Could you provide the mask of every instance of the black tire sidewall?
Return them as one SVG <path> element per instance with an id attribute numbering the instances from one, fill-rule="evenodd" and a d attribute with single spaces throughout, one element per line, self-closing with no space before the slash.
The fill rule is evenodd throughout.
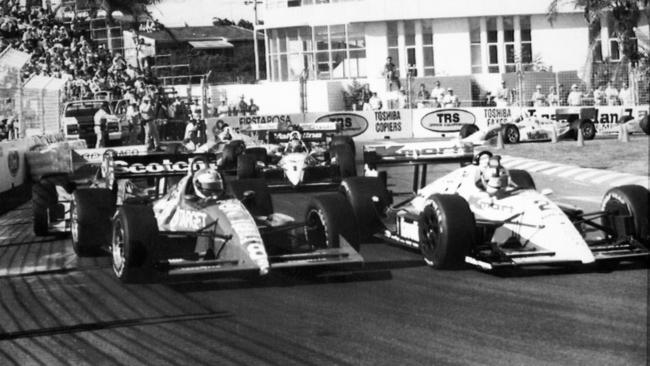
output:
<path id="1" fill-rule="evenodd" d="M 359 251 L 360 247 L 359 233 L 355 216 L 350 205 L 342 194 L 338 193 L 331 193 L 322 195 L 316 196 L 309 201 L 305 213 L 305 222 L 308 223 L 311 215 L 316 215 L 320 219 L 325 231 L 326 247 L 331 248 L 339 247 L 339 235 L 343 237 L 355 250 Z M 307 228 L 305 228 L 306 237 L 309 239 L 307 232 Z"/>
<path id="2" fill-rule="evenodd" d="M 608 206 L 615 208 L 618 206 L 624 206 L 629 213 L 634 219 L 635 238 L 641 242 L 645 247 L 650 249 L 650 235 L 648 219 L 648 203 L 650 200 L 650 192 L 644 187 L 636 185 L 626 185 L 613 188 L 607 191 L 603 197 L 601 208 L 604 211 L 609 211 Z M 607 216 L 602 219 L 602 224 L 607 227 L 614 229 L 613 224 Z"/>

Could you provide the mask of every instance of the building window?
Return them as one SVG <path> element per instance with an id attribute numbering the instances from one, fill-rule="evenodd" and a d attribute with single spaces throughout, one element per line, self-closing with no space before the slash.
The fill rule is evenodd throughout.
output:
<path id="1" fill-rule="evenodd" d="M 284 29 L 276 29 L 268 31 L 269 55 L 269 63 L 271 67 L 271 80 L 276 81 L 298 80 L 306 69 L 309 79 L 324 79 L 358 77 L 366 77 L 366 45 L 363 25 L 339 25 L 308 27 L 300 27 Z"/>
<path id="2" fill-rule="evenodd" d="M 482 62 L 481 29 L 480 18 L 470 18 L 470 40 L 471 62 L 472 73 L 482 73 Z"/>
<path id="3" fill-rule="evenodd" d="M 391 57 L 392 62 L 395 66 L 395 70 L 399 70 L 399 66 L 400 60 L 399 61 L 398 40 L 398 29 L 397 22 L 387 22 L 387 33 L 388 57 Z"/>
<path id="4" fill-rule="evenodd" d="M 487 63 L 486 68 L 489 73 L 517 72 L 517 64 L 521 63 L 522 70 L 528 71 L 533 69 L 533 54 L 530 16 L 507 16 L 502 18 L 492 17 L 485 18 L 484 27 L 480 18 L 469 18 L 470 36 L 471 67 L 472 73 L 481 73 L 484 69 L 483 49 L 487 51 L 486 59 Z M 498 21 L 502 21 L 502 30 L 498 26 Z M 485 31 L 485 41 L 481 36 Z"/>
<path id="5" fill-rule="evenodd" d="M 415 21 L 404 21 L 404 37 L 406 53 L 407 72 L 412 72 L 416 73 L 417 68 L 416 61 L 416 56 L 415 33 Z"/>
<path id="6" fill-rule="evenodd" d="M 424 76 L 435 76 L 434 58 L 433 37 L 433 30 L 431 21 L 423 21 L 422 24 L 423 58 L 423 64 Z"/>

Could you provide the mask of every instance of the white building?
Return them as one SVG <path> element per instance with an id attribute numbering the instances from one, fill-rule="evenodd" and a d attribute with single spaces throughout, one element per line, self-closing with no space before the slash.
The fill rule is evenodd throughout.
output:
<path id="1" fill-rule="evenodd" d="M 560 13 L 552 25 L 546 16 L 550 0 L 502 0 L 498 1 L 468 0 L 443 1 L 433 0 L 267 0 L 264 16 L 264 26 L 267 44 L 267 79 L 274 81 L 297 80 L 303 69 L 308 69 L 310 79 L 323 80 L 358 77 L 376 78 L 381 76 L 387 56 L 391 56 L 401 75 L 405 77 L 409 65 L 413 66 L 419 76 L 485 75 L 514 72 L 519 56 L 526 71 L 533 70 L 535 61 L 551 67 L 555 71 L 576 70 L 584 66 L 588 51 L 588 29 L 581 9 L 576 9 L 570 0 L 560 7 Z M 616 61 L 620 56 L 618 45 L 612 37 L 611 21 L 605 19 L 601 27 L 602 57 Z M 648 40 L 648 19 L 643 15 L 639 29 L 644 34 L 638 38 Z"/>

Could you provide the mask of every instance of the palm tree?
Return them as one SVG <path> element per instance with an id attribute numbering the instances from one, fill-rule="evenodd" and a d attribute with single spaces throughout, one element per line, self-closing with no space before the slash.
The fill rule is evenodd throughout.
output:
<path id="1" fill-rule="evenodd" d="M 582 8 L 584 12 L 584 17 L 588 25 L 589 35 L 589 48 L 588 63 L 591 63 L 592 52 L 596 45 L 599 38 L 600 28 L 600 21 L 609 13 L 614 19 L 615 33 L 621 46 L 622 56 L 621 64 L 626 63 L 630 63 L 632 74 L 644 73 L 646 77 L 650 76 L 650 67 L 648 67 L 650 59 L 648 50 L 644 51 L 638 49 L 635 32 L 634 30 L 637 26 L 643 11 L 648 19 L 650 19 L 650 0 L 570 0 L 576 8 Z M 547 15 L 549 22 L 553 22 L 556 18 L 561 4 L 567 2 L 564 0 L 552 0 L 549 6 Z M 644 70 L 638 70 L 637 67 L 642 59 L 646 62 L 640 63 L 646 66 Z"/>

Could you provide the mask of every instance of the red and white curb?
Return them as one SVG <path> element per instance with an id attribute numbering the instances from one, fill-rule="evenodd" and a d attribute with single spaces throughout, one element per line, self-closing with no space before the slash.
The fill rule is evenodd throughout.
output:
<path id="1" fill-rule="evenodd" d="M 504 155 L 502 158 L 502 164 L 509 169 L 519 169 L 526 170 L 530 172 L 570 179 L 583 182 L 588 182 L 598 184 L 604 184 L 610 186 L 617 186 L 629 184 L 636 184 L 649 188 L 649 177 L 600 169 L 582 168 L 578 166 L 554 163 L 543 161 Z"/>

